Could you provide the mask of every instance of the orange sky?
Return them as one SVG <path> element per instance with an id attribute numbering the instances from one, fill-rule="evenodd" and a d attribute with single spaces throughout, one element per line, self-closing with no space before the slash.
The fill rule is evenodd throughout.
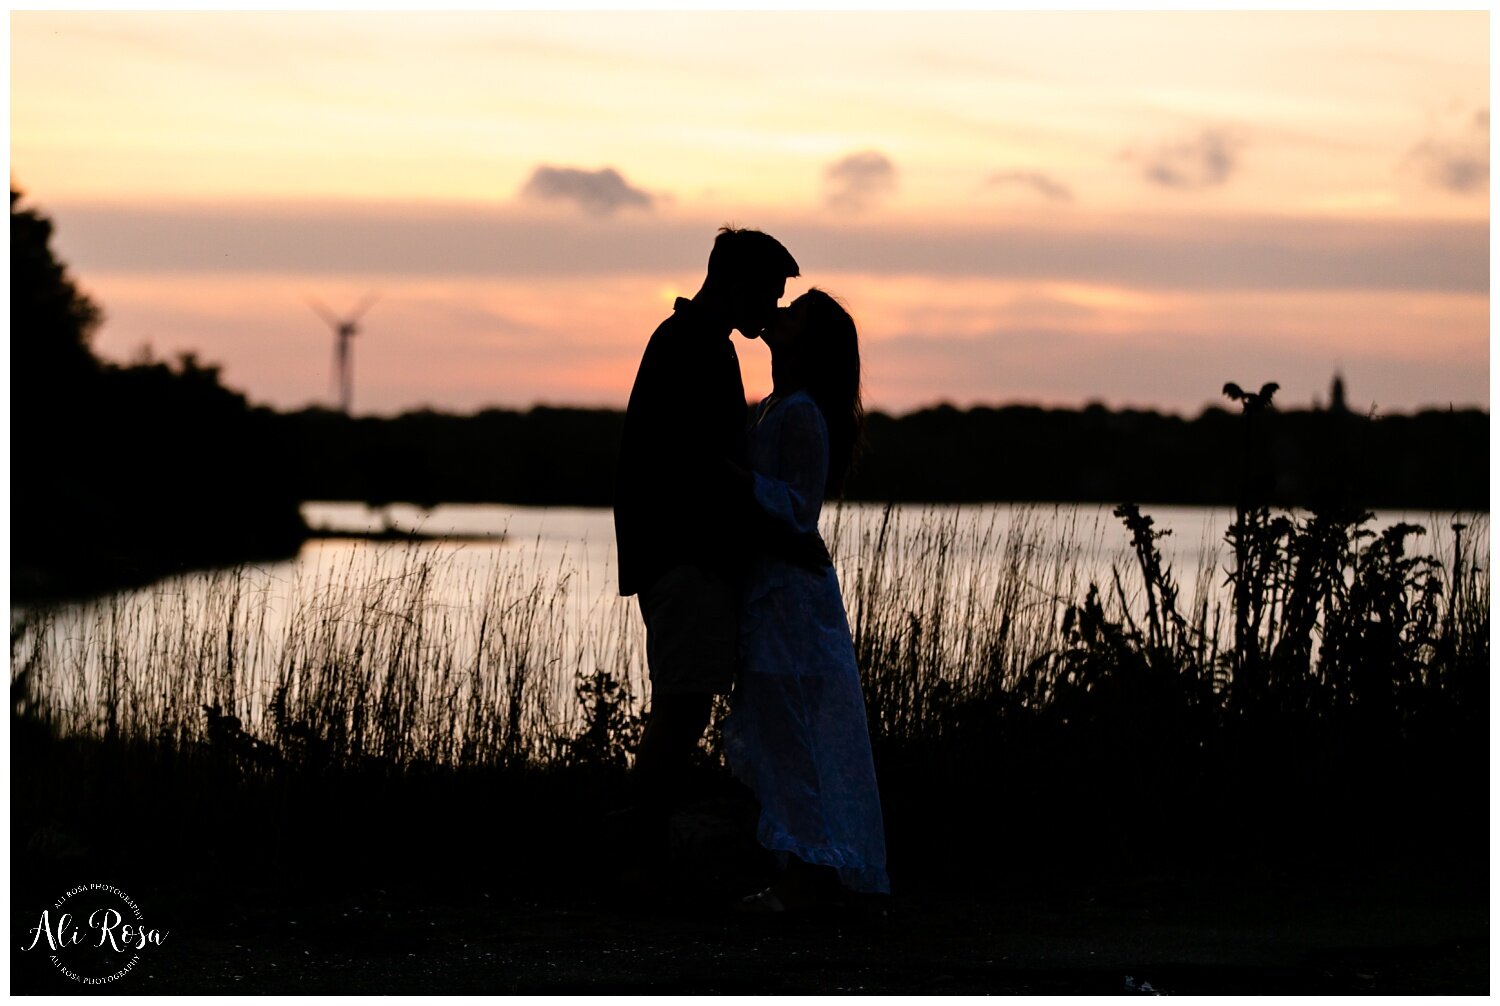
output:
<path id="1" fill-rule="evenodd" d="M 96 348 L 114 358 L 195 350 L 254 400 L 284 407 L 331 401 L 331 336 L 305 304 L 311 294 L 339 307 L 380 291 L 355 347 L 355 411 L 624 402 L 644 340 L 677 295 L 695 290 L 715 228 L 728 221 L 777 233 L 803 264 L 804 280 L 844 297 L 862 327 L 869 404 L 898 411 L 937 401 L 1135 404 L 1195 412 L 1226 382 L 1279 381 L 1289 405 L 1309 405 L 1341 368 L 1357 408 L 1488 404 L 1488 15 L 1484 13 L 819 13 L 159 14 L 14 12 L 11 16 L 11 177 L 58 225 L 57 248 L 108 315 Z M 766 391 L 764 349 L 741 344 L 749 391 Z"/>

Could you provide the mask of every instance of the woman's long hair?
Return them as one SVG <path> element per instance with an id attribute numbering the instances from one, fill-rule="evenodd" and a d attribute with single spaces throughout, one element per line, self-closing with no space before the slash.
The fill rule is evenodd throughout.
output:
<path id="1" fill-rule="evenodd" d="M 825 493 L 829 497 L 841 496 L 847 476 L 862 445 L 864 418 L 861 389 L 861 364 L 856 326 L 851 316 L 838 300 L 820 289 L 812 288 L 796 300 L 805 307 L 806 326 L 800 346 L 807 390 L 822 413 L 829 432 L 829 466 Z"/>

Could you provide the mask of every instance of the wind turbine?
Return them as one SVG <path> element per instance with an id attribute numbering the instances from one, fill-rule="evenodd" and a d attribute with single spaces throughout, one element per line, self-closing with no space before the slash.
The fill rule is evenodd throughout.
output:
<path id="1" fill-rule="evenodd" d="M 375 302 L 378 296 L 372 293 L 365 296 L 347 316 L 340 318 L 316 298 L 308 298 L 308 304 L 330 327 L 335 334 L 334 389 L 340 400 L 342 412 L 350 414 L 352 394 L 351 349 L 350 342 L 358 331 L 358 322 Z"/>

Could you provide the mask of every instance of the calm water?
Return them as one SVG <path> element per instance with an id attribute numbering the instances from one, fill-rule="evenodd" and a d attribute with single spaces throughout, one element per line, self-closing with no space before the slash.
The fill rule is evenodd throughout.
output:
<path id="1" fill-rule="evenodd" d="M 643 633 L 634 601 L 617 595 L 612 517 L 609 510 L 473 505 L 371 509 L 359 503 L 308 503 L 303 512 L 312 527 L 349 532 L 394 527 L 435 535 L 494 535 L 493 540 L 432 541 L 414 544 L 335 539 L 310 541 L 294 560 L 211 574 L 191 574 L 55 611 L 43 621 L 14 611 L 13 620 L 26 622 L 13 645 L 13 665 L 48 667 L 41 692 L 50 706 L 72 711 L 77 729 L 93 729 L 107 668 L 126 666 L 143 724 L 153 724 L 149 706 L 178 703 L 187 719 L 201 704 L 230 695 L 248 724 L 263 714 L 279 671 L 293 661 L 307 662 L 306 640 L 316 637 L 326 653 L 361 654 L 378 676 L 380 659 L 365 652 L 401 634 L 403 624 L 422 623 L 412 638 L 436 678 L 487 660 L 504 665 L 524 661 L 540 669 L 535 723 L 556 726 L 555 717 L 575 715 L 571 690 L 579 675 L 603 667 L 624 678 L 639 700 L 644 694 Z M 883 506 L 852 503 L 825 513 L 823 525 L 848 599 L 852 585 L 878 552 L 886 577 L 901 584 L 914 604 L 931 604 L 933 592 L 954 602 L 949 611 L 964 612 L 1005 578 L 1020 581 L 1042 611 L 1081 598 L 1090 581 L 1111 586 L 1115 568 L 1129 600 L 1139 589 L 1127 533 L 1109 506 L 1059 505 Z M 1146 507 L 1160 528 L 1172 531 L 1159 545 L 1178 582 L 1184 611 L 1202 594 L 1221 601 L 1228 550 L 1222 538 L 1233 511 L 1185 507 Z M 1429 529 L 1410 546 L 1451 557 L 1453 514 L 1388 514 L 1376 526 L 1404 519 Z M 1488 567 L 1488 515 L 1466 515 L 1480 564 Z M 186 661 L 199 668 L 187 683 L 180 668 Z M 457 684 L 449 702 L 466 700 Z"/>
<path id="2" fill-rule="evenodd" d="M 569 567 L 578 579 L 578 589 L 600 600 L 615 594 L 614 532 L 611 511 L 593 508 L 546 508 L 491 505 L 442 505 L 429 510 L 399 504 L 376 510 L 359 503 L 307 503 L 302 510 L 311 527 L 340 531 L 376 531 L 388 526 L 435 535 L 503 535 L 494 542 L 429 543 L 418 546 L 457 568 L 482 569 L 508 554 L 525 553 L 543 570 Z M 980 504 L 956 505 L 908 504 L 892 507 L 892 523 L 911 541 L 915 529 L 947 524 L 955 531 L 951 545 L 956 572 L 992 559 L 982 547 L 1025 527 L 1040 539 L 1058 542 L 1090 577 L 1108 576 L 1111 566 L 1131 564 L 1128 533 L 1110 505 Z M 1223 535 L 1234 516 L 1232 508 L 1149 506 L 1142 508 L 1167 535 L 1158 545 L 1186 591 L 1200 569 L 1223 566 L 1229 553 Z M 267 577 L 286 579 L 307 575 L 321 568 L 370 561 L 366 558 L 406 546 L 363 542 L 325 541 L 309 543 L 295 561 L 266 568 Z M 852 503 L 826 512 L 821 525 L 842 570 L 858 551 L 861 534 L 877 534 L 887 512 L 883 505 Z M 1428 534 L 1407 540 L 1409 548 L 1451 556 L 1453 514 L 1394 513 L 1376 517 L 1376 530 L 1402 520 L 1428 528 Z M 1487 515 L 1465 514 L 1459 518 L 1487 540 Z"/>

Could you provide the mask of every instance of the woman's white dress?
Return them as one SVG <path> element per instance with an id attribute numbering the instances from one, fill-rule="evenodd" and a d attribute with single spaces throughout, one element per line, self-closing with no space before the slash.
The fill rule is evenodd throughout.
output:
<path id="1" fill-rule="evenodd" d="M 768 849 L 793 854 L 804 862 L 834 867 L 847 889 L 864 892 L 888 893 L 883 823 L 857 663 L 836 573 L 831 567 L 817 572 L 765 553 L 752 557 L 746 578 L 741 627 L 741 666 L 724 732 L 730 769 L 755 793 L 761 805 L 757 839 Z M 817 532 L 828 463 L 828 432 L 821 411 L 805 391 L 763 402 L 750 438 L 749 453 L 756 504 L 769 517 L 793 533 Z"/>

